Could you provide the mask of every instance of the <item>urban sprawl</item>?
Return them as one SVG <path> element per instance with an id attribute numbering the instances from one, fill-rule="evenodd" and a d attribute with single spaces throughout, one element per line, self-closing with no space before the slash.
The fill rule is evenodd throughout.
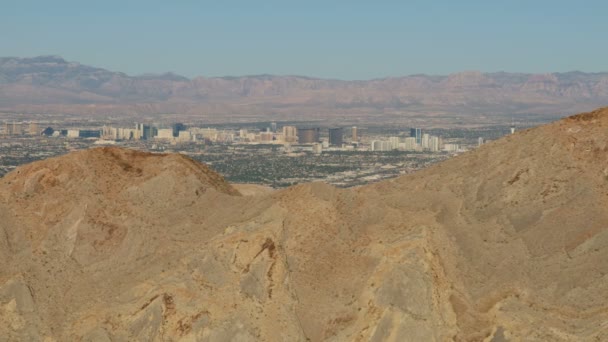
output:
<path id="1" fill-rule="evenodd" d="M 4 121 L 0 138 L 0 176 L 25 163 L 95 146 L 114 145 L 146 151 L 182 153 L 210 165 L 232 182 L 261 184 L 273 187 L 282 187 L 309 181 L 321 180 L 337 186 L 355 186 L 412 172 L 484 143 L 488 138 L 493 139 L 508 133 L 503 127 L 496 127 L 486 131 L 444 130 L 432 130 L 424 131 L 420 128 L 344 127 L 320 127 L 307 124 L 278 124 L 274 122 L 236 126 L 200 127 L 178 123 L 166 126 L 139 123 L 135 124 L 99 124 L 66 122 Z M 474 135 L 484 133 L 484 138 Z"/>

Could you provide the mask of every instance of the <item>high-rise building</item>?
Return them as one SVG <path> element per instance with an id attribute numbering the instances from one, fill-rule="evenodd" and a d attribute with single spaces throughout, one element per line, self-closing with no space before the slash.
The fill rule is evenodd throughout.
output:
<path id="1" fill-rule="evenodd" d="M 419 128 L 411 128 L 410 132 L 410 136 L 415 138 L 416 140 L 416 144 L 418 145 L 422 145 L 422 136 L 421 129 Z"/>
<path id="2" fill-rule="evenodd" d="M 400 138 L 398 137 L 389 137 L 390 150 L 395 150 L 399 148 Z"/>
<path id="3" fill-rule="evenodd" d="M 458 144 L 453 144 L 449 143 L 451 144 L 445 144 L 444 146 L 444 150 L 450 152 L 455 152 L 459 151 L 460 148 Z"/>
<path id="4" fill-rule="evenodd" d="M 433 152 L 439 152 L 441 149 L 441 138 L 436 136 L 431 136 L 429 145 L 429 149 Z"/>
<path id="5" fill-rule="evenodd" d="M 178 137 L 176 137 L 176 140 L 179 142 L 189 142 L 193 140 L 193 136 L 191 132 L 189 131 L 178 131 Z"/>
<path id="6" fill-rule="evenodd" d="M 217 142 L 228 143 L 232 143 L 234 140 L 234 134 L 230 131 L 219 131 L 216 136 L 216 140 Z M 255 134 L 254 136 L 254 141 L 255 139 Z"/>
<path id="7" fill-rule="evenodd" d="M 39 135 L 40 131 L 39 133 L 38 123 L 33 121 L 31 122 L 30 122 L 28 131 L 29 135 Z"/>
<path id="8" fill-rule="evenodd" d="M 169 128 L 165 129 L 159 129 L 156 138 L 159 139 L 166 139 L 171 140 L 174 138 L 173 134 L 173 130 L 172 128 Z"/>
<path id="9" fill-rule="evenodd" d="M 178 137 L 180 131 L 184 131 L 186 130 L 186 126 L 182 123 L 177 122 L 179 123 L 175 123 L 172 125 L 173 131 L 173 135 L 174 137 Z"/>
<path id="10" fill-rule="evenodd" d="M 484 140 L 483 137 L 479 137 L 478 140 L 478 146 L 480 146 L 484 144 Z"/>
<path id="11" fill-rule="evenodd" d="M 423 149 L 429 149 L 430 147 L 430 135 L 426 133 L 424 134 L 422 134 L 422 139 L 421 145 Z"/>
<path id="12" fill-rule="evenodd" d="M 357 126 L 353 126 L 351 130 L 352 138 L 351 136 L 352 142 L 357 142 L 359 137 L 358 136 L 358 131 Z"/>
<path id="13" fill-rule="evenodd" d="M 138 136 L 138 130 L 136 129 L 122 128 L 118 128 L 117 139 L 120 140 L 134 140 L 139 139 Z"/>
<path id="14" fill-rule="evenodd" d="M 371 151 L 379 151 L 381 148 L 381 141 L 375 140 L 373 141 L 372 141 L 370 145 L 371 149 Z"/>
<path id="15" fill-rule="evenodd" d="M 102 128 L 101 138 L 104 139 L 112 140 L 116 140 L 117 138 L 117 132 L 116 128 L 110 126 L 104 125 Z"/>
<path id="16" fill-rule="evenodd" d="M 329 144 L 335 146 L 340 146 L 340 148 L 343 144 L 343 129 L 341 128 L 330 128 L 329 131 Z"/>
<path id="17" fill-rule="evenodd" d="M 11 135 L 22 135 L 23 133 L 23 127 L 22 123 L 18 123 L 13 121 Z"/>
<path id="18" fill-rule="evenodd" d="M 298 142 L 301 144 L 311 144 L 315 143 L 319 141 L 320 132 L 320 128 L 298 128 L 297 130 L 297 134 Z"/>
<path id="19" fill-rule="evenodd" d="M 277 131 L 277 126 L 276 122 L 272 122 L 271 125 L 271 131 L 274 133 L 278 132 Z"/>
<path id="20" fill-rule="evenodd" d="M 417 145 L 416 142 L 416 138 L 414 137 L 408 137 L 404 139 L 405 145 L 405 149 L 408 150 L 416 150 Z"/>
<path id="21" fill-rule="evenodd" d="M 216 141 L 219 133 L 217 129 L 213 128 L 201 128 L 197 130 L 196 129 L 196 133 L 200 134 L 202 138 L 203 139 L 209 141 Z"/>
<path id="22" fill-rule="evenodd" d="M 155 138 L 158 133 L 158 127 L 156 126 L 151 126 L 151 133 L 150 138 Z"/>
<path id="23" fill-rule="evenodd" d="M 391 141 L 383 141 L 375 140 L 371 142 L 371 151 L 389 151 L 393 150 Z"/>
<path id="24" fill-rule="evenodd" d="M 284 141 L 288 143 L 297 142 L 298 140 L 298 129 L 294 126 L 283 126 L 283 133 Z"/>
<path id="25" fill-rule="evenodd" d="M 268 131 L 264 132 L 261 132 L 260 135 L 260 141 L 265 142 L 272 142 L 273 140 L 274 135 L 272 132 Z"/>
<path id="26" fill-rule="evenodd" d="M 156 129 L 156 128 L 149 125 L 144 125 L 143 128 L 143 133 L 142 138 L 145 140 L 149 140 L 153 138 L 155 134 L 154 133 Z"/>
<path id="27" fill-rule="evenodd" d="M 136 133 L 135 135 L 135 139 L 143 139 L 143 128 L 144 124 L 140 123 L 136 123 L 135 126 Z"/>
<path id="28" fill-rule="evenodd" d="M 153 138 L 155 129 L 149 125 L 146 125 L 142 123 L 137 123 L 136 126 L 136 135 L 135 139 L 138 139 L 149 140 Z"/>

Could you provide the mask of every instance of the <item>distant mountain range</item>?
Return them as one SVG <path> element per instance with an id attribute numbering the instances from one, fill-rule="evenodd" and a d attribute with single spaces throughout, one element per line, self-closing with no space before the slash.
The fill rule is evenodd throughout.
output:
<path id="1" fill-rule="evenodd" d="M 377 113 L 414 113 L 437 112 L 449 115 L 473 113 L 493 115 L 527 113 L 564 114 L 608 104 L 608 72 L 600 73 L 573 72 L 544 74 L 463 72 L 446 76 L 416 75 L 359 81 L 348 81 L 292 76 L 263 75 L 235 77 L 198 77 L 191 79 L 170 73 L 134 76 L 66 61 L 58 56 L 42 56 L 31 58 L 0 57 L 0 110 L 39 113 L 59 112 L 91 114 L 127 112 L 133 114 L 213 112 L 217 114 L 234 113 L 245 115 L 250 112 L 314 114 Z"/>

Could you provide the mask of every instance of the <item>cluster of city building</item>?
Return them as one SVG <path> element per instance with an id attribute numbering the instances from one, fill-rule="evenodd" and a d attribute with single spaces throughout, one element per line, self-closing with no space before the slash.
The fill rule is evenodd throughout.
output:
<path id="1" fill-rule="evenodd" d="M 428 151 L 435 152 L 444 151 L 455 152 L 459 150 L 459 146 L 456 144 L 443 144 L 442 138 L 425 133 L 424 134 L 420 128 L 412 128 L 410 131 L 410 137 L 401 138 L 396 136 L 387 138 L 389 140 L 375 140 L 371 141 L 370 148 L 373 151 L 391 151 L 395 150 L 406 151 Z"/>
<path id="2" fill-rule="evenodd" d="M 3 134 L 8 136 L 33 135 L 64 136 L 68 138 L 99 138 L 101 143 L 142 140 L 168 142 L 172 144 L 194 142 L 261 144 L 310 145 L 311 151 L 318 154 L 327 149 L 355 148 L 374 151 L 423 151 L 438 152 L 442 151 L 457 152 L 460 148 L 459 144 L 448 143 L 444 144 L 441 137 L 435 136 L 425 133 L 419 128 L 412 128 L 409 137 L 392 136 L 382 140 L 366 140 L 365 144 L 361 144 L 360 130 L 355 126 L 345 129 L 341 127 L 328 128 L 321 139 L 322 130 L 318 127 L 299 127 L 288 125 L 278 128 L 275 122 L 271 123 L 269 127 L 264 130 L 255 129 L 223 130 L 215 128 L 187 127 L 179 122 L 168 128 L 160 128 L 153 125 L 138 123 L 129 128 L 105 125 L 100 129 L 71 129 L 53 130 L 50 126 L 41 131 L 36 122 L 6 122 L 4 126 Z"/>
<path id="3" fill-rule="evenodd" d="M 31 121 L 29 122 L 5 122 L 3 125 L 2 135 L 7 136 L 36 136 L 41 135 L 58 137 L 59 136 L 64 136 L 70 138 L 98 138 L 102 135 L 99 129 L 69 129 L 55 130 L 50 127 L 48 127 L 41 129 L 38 122 Z"/>
<path id="4" fill-rule="evenodd" d="M 3 126 L 3 134 L 11 136 L 30 135 L 36 135 L 40 134 L 38 124 L 38 123 L 33 121 L 29 122 L 18 122 L 12 121 L 14 122 L 5 122 Z"/>
<path id="5" fill-rule="evenodd" d="M 238 142 L 242 143 L 295 144 L 315 144 L 322 143 L 320 138 L 321 128 L 299 128 L 295 126 L 284 126 L 278 131 L 276 123 L 272 123 L 270 127 L 263 131 L 251 131 L 247 129 L 242 129 L 234 131 L 228 130 L 221 130 L 214 128 L 186 127 L 180 124 L 176 124 L 171 128 L 160 128 L 143 124 L 136 124 L 134 128 L 125 128 L 109 126 L 103 126 L 100 132 L 100 138 L 107 140 L 149 140 L 153 139 L 177 142 L 186 142 L 205 141 L 227 143 Z M 344 128 L 329 128 L 327 145 L 341 147 L 344 143 Z M 357 127 L 352 127 L 350 131 L 351 135 L 350 143 L 358 142 L 358 132 Z"/>

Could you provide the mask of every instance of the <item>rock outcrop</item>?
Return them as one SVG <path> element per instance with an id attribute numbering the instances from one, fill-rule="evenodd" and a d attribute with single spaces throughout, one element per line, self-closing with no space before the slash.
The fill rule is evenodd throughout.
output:
<path id="1" fill-rule="evenodd" d="M 254 191 L 245 197 L 213 171 L 181 155 L 157 155 L 111 148 L 87 150 L 21 167 L 0 181 L 0 334 L 5 340 L 164 341 L 429 341 L 608 340 L 608 262 L 608 109 L 601 109 L 505 137 L 458 157 L 413 174 L 358 188 L 340 189 L 321 183 L 304 184 L 278 191 Z"/>

